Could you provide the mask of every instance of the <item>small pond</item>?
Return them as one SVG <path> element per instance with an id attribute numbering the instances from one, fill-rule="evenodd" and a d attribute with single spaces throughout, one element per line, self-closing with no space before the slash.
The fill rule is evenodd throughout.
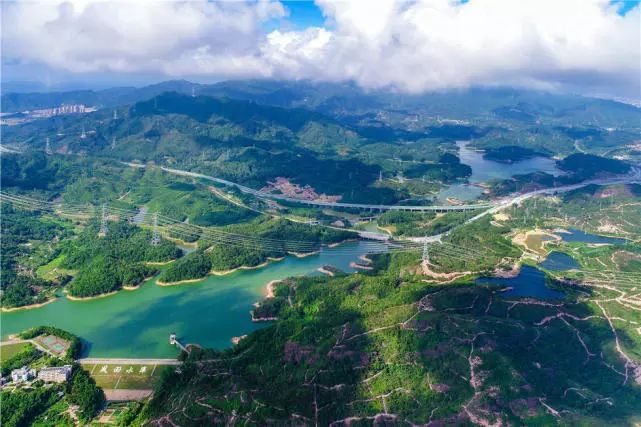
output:
<path id="1" fill-rule="evenodd" d="M 567 233 L 563 232 L 558 234 L 562 237 L 563 241 L 568 242 L 579 242 L 583 243 L 604 244 L 625 244 L 627 239 L 613 237 L 603 236 L 582 231 L 582 230 L 570 228 Z"/>
<path id="2" fill-rule="evenodd" d="M 544 261 L 540 263 L 540 266 L 548 270 L 553 271 L 564 271 L 581 268 L 579 264 L 572 256 L 561 252 L 553 251 L 548 255 Z"/>

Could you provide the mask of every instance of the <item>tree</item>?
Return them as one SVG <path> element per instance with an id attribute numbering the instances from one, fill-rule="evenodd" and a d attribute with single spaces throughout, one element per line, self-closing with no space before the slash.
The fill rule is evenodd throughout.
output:
<path id="1" fill-rule="evenodd" d="M 79 366 L 76 366 L 74 370 L 70 384 L 70 388 L 68 397 L 70 402 L 79 405 L 82 418 L 89 421 L 105 403 L 105 397 L 103 391 L 96 384 L 94 380 L 90 377 L 88 373 Z"/>

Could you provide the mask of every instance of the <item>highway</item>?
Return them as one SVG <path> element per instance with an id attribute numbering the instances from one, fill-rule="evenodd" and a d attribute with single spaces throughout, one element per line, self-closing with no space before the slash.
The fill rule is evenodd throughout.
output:
<path id="1" fill-rule="evenodd" d="M 575 190 L 590 185 L 597 185 L 601 186 L 605 185 L 628 184 L 641 184 L 641 169 L 634 167 L 631 173 L 624 177 L 605 179 L 590 180 L 575 184 L 564 186 L 537 190 L 522 194 L 511 196 L 508 198 L 501 199 L 494 202 L 494 206 L 487 210 L 467 220 L 466 223 L 473 222 L 480 218 L 489 214 L 494 214 L 515 204 L 519 204 L 532 197 L 539 195 L 552 195 Z"/>
<path id="2" fill-rule="evenodd" d="M 641 168 L 635 166 L 627 176 L 608 179 L 589 180 L 576 184 L 559 187 L 548 188 L 512 196 L 487 203 L 460 205 L 444 205 L 412 206 L 364 204 L 316 201 L 296 199 L 280 195 L 262 192 L 227 180 L 203 174 L 165 167 L 160 167 L 162 171 L 181 176 L 186 176 L 208 180 L 227 186 L 234 187 L 247 194 L 253 195 L 259 198 L 268 198 L 287 202 L 298 203 L 322 207 L 343 208 L 351 208 L 382 211 L 387 210 L 410 211 L 461 211 L 483 209 L 488 209 L 468 221 L 472 221 L 482 216 L 499 211 L 515 203 L 519 203 L 533 196 L 545 194 L 553 194 L 570 191 L 593 184 L 600 185 L 609 185 L 625 183 L 641 183 Z M 134 167 L 145 167 L 145 165 L 125 163 Z"/>
<path id="3" fill-rule="evenodd" d="M 538 195 L 552 195 L 578 189 L 590 185 L 597 185 L 601 186 L 605 185 L 628 184 L 641 184 L 641 166 L 639 167 L 634 167 L 631 172 L 627 176 L 607 179 L 590 180 L 575 184 L 532 191 L 527 193 L 519 194 L 496 200 L 492 202 L 492 207 L 478 214 L 458 226 L 451 229 L 441 234 L 425 237 L 415 237 L 405 239 L 415 242 L 440 243 L 442 238 L 465 224 L 473 222 L 487 215 L 493 214 Z"/>
<path id="4" fill-rule="evenodd" d="M 405 211 L 437 211 L 441 212 L 454 211 L 463 211 L 489 208 L 493 206 L 489 203 L 481 204 L 459 205 L 443 205 L 411 206 L 397 205 L 365 204 L 317 201 L 292 198 L 281 195 L 268 193 L 257 190 L 223 179 L 203 174 L 171 168 L 161 166 L 160 169 L 166 172 L 177 175 L 202 179 L 214 182 L 223 185 L 236 188 L 242 192 L 260 198 L 264 198 L 286 202 L 302 204 L 313 206 L 335 208 L 347 208 L 382 211 L 388 210 Z M 130 163 L 122 162 L 126 165 L 138 168 L 144 168 L 146 165 L 135 163 Z"/>

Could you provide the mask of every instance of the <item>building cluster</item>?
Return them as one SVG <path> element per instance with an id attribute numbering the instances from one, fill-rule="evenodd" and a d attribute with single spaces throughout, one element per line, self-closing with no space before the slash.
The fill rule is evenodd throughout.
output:
<path id="1" fill-rule="evenodd" d="M 62 383 L 67 382 L 71 375 L 72 369 L 72 365 L 66 365 L 59 367 L 44 367 L 37 371 L 26 366 L 21 368 L 12 370 L 11 377 L 12 382 L 17 384 L 31 381 L 35 379 L 41 380 L 45 382 Z"/>
<path id="2" fill-rule="evenodd" d="M 79 114 L 91 112 L 97 110 L 94 108 L 85 106 L 84 104 L 64 104 L 51 108 L 34 110 L 23 112 L 32 118 L 46 118 L 59 115 L 70 114 Z"/>
<path id="3" fill-rule="evenodd" d="M 278 176 L 274 182 L 268 182 L 267 185 L 260 190 L 262 192 L 280 194 L 290 198 L 304 200 L 328 202 L 333 203 L 340 200 L 342 196 L 331 196 L 324 194 L 318 194 L 314 189 L 314 188 L 308 185 L 302 186 L 291 182 L 288 178 Z"/>
<path id="4" fill-rule="evenodd" d="M 43 119 L 61 115 L 72 114 L 81 114 L 93 112 L 98 109 L 94 107 L 86 106 L 83 104 L 61 104 L 61 105 L 49 108 L 31 110 L 27 110 L 19 112 L 5 112 L 0 114 L 0 124 L 5 125 L 17 125 L 39 119 Z"/>

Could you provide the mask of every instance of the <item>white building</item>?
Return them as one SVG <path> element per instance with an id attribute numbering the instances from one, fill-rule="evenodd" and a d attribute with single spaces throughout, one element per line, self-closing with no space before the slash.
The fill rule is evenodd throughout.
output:
<path id="1" fill-rule="evenodd" d="M 38 379 L 42 380 L 46 382 L 51 382 L 62 383 L 68 381 L 72 371 L 72 365 L 65 365 L 61 367 L 46 367 L 41 369 L 38 373 Z"/>
<path id="2" fill-rule="evenodd" d="M 21 368 L 12 370 L 11 375 L 12 381 L 16 383 L 24 382 L 33 379 L 36 375 L 36 371 L 25 366 Z"/>

